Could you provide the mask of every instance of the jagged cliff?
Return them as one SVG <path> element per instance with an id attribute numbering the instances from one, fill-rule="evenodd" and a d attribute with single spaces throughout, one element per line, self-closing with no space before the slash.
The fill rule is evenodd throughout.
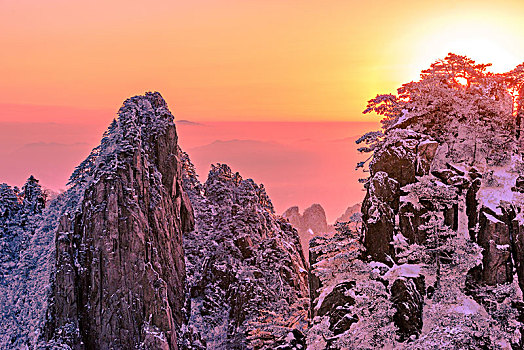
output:
<path id="1" fill-rule="evenodd" d="M 185 188 L 195 208 L 195 230 L 184 235 L 184 246 L 187 261 L 188 283 L 191 299 L 189 326 L 200 333 L 210 349 L 283 349 L 304 348 L 305 333 L 307 329 L 309 301 L 308 296 L 307 269 L 297 232 L 286 220 L 276 216 L 271 202 L 262 185 L 258 185 L 250 179 L 244 179 L 224 164 L 213 165 L 205 183 L 201 184 L 196 177 L 192 164 L 186 156 Z"/>
<path id="2" fill-rule="evenodd" d="M 0 264 L 1 348 L 120 349 L 304 349 L 309 307 L 307 269 L 297 233 L 288 221 L 276 215 L 263 186 L 242 178 L 225 165 L 213 166 L 206 183 L 201 184 L 187 155 L 179 149 L 173 117 L 159 93 L 148 93 L 126 100 L 96 148 L 73 172 L 68 190 L 48 202 L 36 179 L 31 177 L 21 190 L 0 184 Z M 192 201 L 196 209 L 194 218 Z"/>
<path id="3" fill-rule="evenodd" d="M 60 218 L 56 234 L 56 266 L 46 334 L 49 340 L 66 343 L 76 349 L 88 349 L 177 348 L 177 331 L 183 323 L 183 308 L 185 296 L 185 268 L 182 244 L 182 231 L 192 229 L 193 221 L 191 205 L 181 186 L 181 164 L 178 158 L 177 137 L 172 115 L 158 92 L 127 99 L 119 111 L 119 115 L 104 136 L 101 146 L 95 149 L 88 159 L 89 165 L 78 168 L 72 178 L 73 186 L 81 186 L 83 192 L 76 208 Z"/>
<path id="4" fill-rule="evenodd" d="M 2 184 L 1 206 L 2 210 L 2 243 L 8 238 L 21 243 L 10 245 L 12 253 L 2 247 L 2 254 L 11 270 L 3 272 L 2 327 L 5 331 L 1 338 L 1 348 L 143 349 L 177 349 L 177 335 L 185 322 L 186 275 L 181 232 L 192 230 L 194 223 L 191 205 L 182 188 L 181 166 L 178 153 L 177 136 L 172 116 L 159 93 L 148 94 L 127 99 L 104 135 L 101 143 L 73 173 L 68 191 L 59 195 L 44 208 L 45 198 L 34 179 L 30 178 L 22 194 Z"/>
<path id="5" fill-rule="evenodd" d="M 223 164 L 213 165 L 205 183 L 201 184 L 187 155 L 178 146 L 173 117 L 158 92 L 127 99 L 97 147 L 73 173 L 69 189 L 50 201 L 32 176 L 21 190 L 0 184 L 0 348 L 123 349 L 395 349 L 524 349 L 524 162 L 522 149 L 523 83 L 518 94 L 509 93 L 516 81 L 524 81 L 524 71 L 499 76 L 485 72 L 486 66 L 452 54 L 424 71 L 419 82 L 412 82 L 399 89 L 399 96 L 381 94 L 369 102 L 368 110 L 384 115 L 383 130 L 366 134 L 359 140 L 367 145 L 360 150 L 371 153 L 368 178 L 363 180 L 366 192 L 360 215 L 335 225 L 337 234 L 314 238 L 309 245 L 309 269 L 304 258 L 298 234 L 287 218 L 277 216 L 263 186 L 242 177 Z M 325 227 L 325 214 L 316 205 L 307 214 Z M 293 207 L 287 215 L 291 220 L 304 218 Z M 313 229 L 313 222 L 298 225 Z"/>
<path id="6" fill-rule="evenodd" d="M 315 235 L 330 234 L 334 231 L 334 227 L 328 224 L 324 208 L 319 204 L 313 204 L 309 207 L 301 214 L 298 206 L 294 206 L 287 209 L 282 215 L 285 218 L 297 229 L 306 259 L 308 259 L 309 249 L 309 242 Z"/>
<path id="7" fill-rule="evenodd" d="M 368 145 L 361 150 L 373 152 L 369 167 L 370 176 L 365 182 L 367 193 L 362 206 L 362 232 L 343 231 L 332 239 L 314 240 L 310 245 L 312 317 L 312 327 L 308 335 L 308 349 L 360 349 L 383 348 L 422 349 L 522 349 L 524 345 L 522 295 L 524 284 L 522 238 L 524 198 L 522 188 L 524 172 L 518 120 L 509 90 L 511 86 L 504 77 L 485 73 L 486 65 L 478 65 L 462 56 L 450 55 L 423 72 L 420 82 L 406 84 L 399 91 L 399 96 L 381 95 L 370 101 L 369 109 L 385 116 L 383 132 L 369 133 L 362 138 Z M 466 83 L 458 82 L 457 77 L 465 79 Z"/>

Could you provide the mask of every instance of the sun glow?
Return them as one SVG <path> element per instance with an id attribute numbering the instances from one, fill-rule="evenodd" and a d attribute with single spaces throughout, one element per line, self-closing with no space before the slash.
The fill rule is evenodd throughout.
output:
<path id="1" fill-rule="evenodd" d="M 524 49 L 514 29 L 494 16 L 487 17 L 485 13 L 483 17 L 479 15 L 467 17 L 459 17 L 455 16 L 437 20 L 433 23 L 428 23 L 424 26 L 419 27 L 425 29 L 417 34 L 417 38 L 413 38 L 418 44 L 414 45 L 415 59 L 410 66 L 410 78 L 417 79 L 421 70 L 427 68 L 437 58 L 443 58 L 450 52 L 470 57 L 478 63 L 491 63 L 490 71 L 497 73 L 507 72 L 516 67 L 524 59 L 518 54 Z"/>

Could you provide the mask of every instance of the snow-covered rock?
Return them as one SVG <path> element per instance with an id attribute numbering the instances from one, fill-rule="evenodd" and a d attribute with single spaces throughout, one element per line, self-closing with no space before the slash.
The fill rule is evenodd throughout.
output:
<path id="1" fill-rule="evenodd" d="M 421 75 L 421 80 L 403 85 L 397 95 L 380 95 L 369 101 L 366 113 L 373 111 L 383 116 L 383 132 L 368 133 L 357 141 L 367 143 L 362 152 L 373 152 L 369 165 L 370 176 L 365 182 L 366 196 L 362 205 L 362 233 L 345 234 L 345 244 L 335 237 L 329 240 L 313 240 L 310 245 L 311 273 L 312 326 L 308 334 L 308 349 L 360 349 L 364 348 L 411 349 L 524 349 L 524 304 L 521 299 L 524 288 L 524 196 L 524 161 L 522 157 L 521 118 L 514 118 L 514 105 L 519 109 L 516 114 L 522 116 L 523 100 L 514 101 L 509 93 L 515 80 L 505 80 L 504 75 L 487 75 L 485 65 L 477 65 L 466 57 L 450 54 L 446 59 L 437 61 Z M 348 288 L 343 292 L 354 299 L 347 307 L 332 303 L 332 309 L 326 308 L 325 298 L 341 283 Z M 333 334 L 329 314 L 338 318 L 359 320 L 350 324 L 343 334 Z M 364 245 L 362 254 L 351 254 L 358 242 Z M 468 84 L 462 85 L 453 80 L 458 76 L 464 76 Z M 323 316 L 313 313 L 323 304 Z M 516 79 L 523 82 L 521 65 Z"/>
<path id="2" fill-rule="evenodd" d="M 185 171 L 184 186 L 194 206 L 196 223 L 195 230 L 184 235 L 184 244 L 190 293 L 189 324 L 200 332 L 209 349 L 299 349 L 305 346 L 305 335 L 308 323 L 309 298 L 308 289 L 308 270 L 297 232 L 287 220 L 276 215 L 271 202 L 262 185 L 257 185 L 252 179 L 244 179 L 224 164 L 213 165 L 204 184 L 199 183 L 189 158 L 184 155 Z"/>

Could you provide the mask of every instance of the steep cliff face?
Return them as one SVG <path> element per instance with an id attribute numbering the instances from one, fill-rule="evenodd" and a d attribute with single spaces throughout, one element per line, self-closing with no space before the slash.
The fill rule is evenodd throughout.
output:
<path id="1" fill-rule="evenodd" d="M 482 67 L 471 66 L 465 76 L 476 82 L 466 85 L 452 84 L 449 70 L 437 71 L 446 61 L 440 61 L 422 75 L 421 82 L 406 84 L 399 91 L 403 100 L 391 101 L 392 95 L 382 95 L 369 102 L 371 106 L 388 101 L 390 107 L 373 107 L 380 113 L 387 108 L 384 133 L 370 133 L 362 139 L 374 139 L 366 150 L 374 152 L 369 167 L 370 175 L 365 184 L 367 193 L 362 206 L 363 232 L 347 232 L 328 239 L 312 241 L 310 245 L 312 317 L 312 327 L 308 335 L 308 349 L 387 348 L 420 349 L 520 349 L 524 348 L 523 302 L 522 207 L 524 203 L 522 187 L 523 159 L 510 97 L 505 90 L 483 90 L 480 86 L 490 79 L 482 73 Z M 334 326 L 338 320 L 346 320 L 344 331 Z M 462 58 L 451 56 L 456 68 Z M 363 246 L 361 253 L 357 254 L 360 242 Z"/>
<path id="2" fill-rule="evenodd" d="M 181 186 L 181 164 L 179 160 L 176 132 L 172 116 L 159 93 L 149 93 L 126 100 L 119 112 L 119 117 L 111 125 L 101 143 L 75 172 L 72 177 L 73 190 L 79 191 L 78 205 L 60 218 L 56 235 L 56 265 L 46 331 L 47 338 L 53 343 L 64 343 L 75 349 L 133 349 L 137 348 L 156 349 L 177 349 L 177 332 L 184 322 L 185 278 L 185 267 L 182 243 L 182 231 L 192 229 L 193 221 L 191 205 Z"/>
<path id="3" fill-rule="evenodd" d="M 297 232 L 286 219 L 276 216 L 270 200 L 263 187 L 242 178 L 225 165 L 213 166 L 205 185 L 200 183 L 188 158 L 179 148 L 173 118 L 160 94 L 149 93 L 126 100 L 98 146 L 72 173 L 69 189 L 48 203 L 36 179 L 31 177 L 22 190 L 0 184 L 0 264 L 1 348 L 124 349 L 304 349 L 309 307 L 307 269 Z M 196 227 L 191 202 L 196 209 Z"/>
<path id="4" fill-rule="evenodd" d="M 188 277 L 191 299 L 189 327 L 200 333 L 210 349 L 304 349 L 305 333 L 307 328 L 309 303 L 306 265 L 297 232 L 286 219 L 276 216 L 270 200 L 263 187 L 256 184 L 250 179 L 244 179 L 225 165 L 213 165 L 206 182 L 200 185 L 190 161 L 186 157 L 186 175 L 184 184 L 194 206 L 196 223 L 195 230 L 184 235 L 184 248 L 186 253 Z"/>
<path id="5" fill-rule="evenodd" d="M 332 225 L 328 225 L 325 211 L 320 204 L 313 204 L 309 207 L 301 214 L 298 207 L 294 206 L 287 209 L 282 215 L 285 218 L 297 229 L 306 259 L 308 259 L 309 249 L 309 241 L 314 237 L 318 235 L 333 234 L 334 229 Z"/>

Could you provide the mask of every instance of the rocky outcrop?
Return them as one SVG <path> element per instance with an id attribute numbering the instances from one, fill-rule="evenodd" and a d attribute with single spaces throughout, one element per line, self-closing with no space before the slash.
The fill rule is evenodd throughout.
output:
<path id="1" fill-rule="evenodd" d="M 310 246 L 312 326 L 308 336 L 309 349 L 380 348 L 384 347 L 413 349 L 466 347 L 473 348 L 518 348 L 522 346 L 521 332 L 522 326 L 518 286 L 513 280 L 513 266 L 522 281 L 522 225 L 520 181 L 516 175 L 522 168 L 522 160 L 506 164 L 504 169 L 491 170 L 485 165 L 493 161 L 500 165 L 508 156 L 498 157 L 490 155 L 478 164 L 452 163 L 451 160 L 462 158 L 461 152 L 475 151 L 468 144 L 461 146 L 461 140 L 443 137 L 444 144 L 438 144 L 425 135 L 411 130 L 390 130 L 386 139 L 375 152 L 370 168 L 370 176 L 365 184 L 367 192 L 362 207 L 362 233 L 346 233 L 344 245 L 333 237 L 327 241 L 313 240 Z M 348 244 L 352 239 L 363 243 L 362 259 L 356 255 L 356 242 Z M 374 305 L 368 300 L 380 300 Z"/>
<path id="2" fill-rule="evenodd" d="M 511 257 L 511 246 L 510 229 L 506 223 L 496 218 L 494 215 L 487 212 L 486 208 L 481 208 L 479 216 L 479 230 L 477 238 L 477 243 L 484 249 L 483 256 L 482 283 L 489 285 L 498 285 L 513 281 L 513 265 Z"/>
<path id="3" fill-rule="evenodd" d="M 391 296 L 395 313 L 393 317 L 393 321 L 398 328 L 399 340 L 404 341 L 411 337 L 416 337 L 421 333 L 423 324 L 423 312 L 425 289 L 425 285 L 423 276 L 416 278 L 402 278 L 396 279 L 391 287 Z"/>
<path id="4" fill-rule="evenodd" d="M 315 233 L 319 234 L 320 233 L 328 233 L 328 228 L 327 221 L 325 212 L 323 208 L 320 204 L 314 204 L 305 209 L 302 218 L 304 228 L 311 229 Z"/>
<path id="5" fill-rule="evenodd" d="M 328 225 L 325 212 L 323 208 L 320 204 L 314 204 L 308 207 L 301 215 L 298 206 L 291 207 L 285 211 L 282 215 L 285 218 L 297 229 L 306 259 L 309 251 L 309 242 L 314 236 L 318 235 L 331 233 L 333 227 Z"/>
<path id="6" fill-rule="evenodd" d="M 467 196 L 470 210 L 468 216 L 476 225 L 469 224 L 471 239 L 483 248 L 482 257 L 482 263 L 470 271 L 469 277 L 471 282 L 468 290 L 482 302 L 486 302 L 489 297 L 485 292 L 480 290 L 484 286 L 497 286 L 513 282 L 515 267 L 519 288 L 524 292 L 524 286 L 522 230 L 522 215 L 519 203 L 523 200 L 522 194 L 519 189 L 520 183 L 520 175 L 516 179 L 512 173 L 503 173 L 497 178 L 490 171 L 483 178 L 479 177 L 474 180 L 470 189 L 474 187 L 475 196 Z M 501 193 L 499 198 L 493 196 L 494 189 L 498 189 Z M 510 181 L 515 181 L 510 189 Z M 501 189 L 501 181 L 506 189 Z M 478 208 L 476 212 L 472 210 Z"/>
<path id="7" fill-rule="evenodd" d="M 393 238 L 395 222 L 395 212 L 398 208 L 400 195 L 399 188 L 399 183 L 394 179 L 390 178 L 388 174 L 382 171 L 378 171 L 372 175 L 368 184 L 368 191 L 364 200 L 362 208 L 365 233 L 364 242 L 368 256 L 374 260 L 386 262 L 388 256 L 393 256 L 393 249 L 390 243 Z"/>
<path id="8" fill-rule="evenodd" d="M 478 204 L 477 194 L 480 189 L 481 185 L 481 179 L 476 177 L 472 182 L 469 188 L 466 193 L 466 213 L 468 220 L 468 228 L 470 236 L 470 239 L 474 241 L 476 237 L 477 226 L 479 217 Z M 478 174 L 475 172 L 470 172 L 470 174 Z"/>
<path id="9" fill-rule="evenodd" d="M 173 118 L 160 94 L 148 93 L 127 100 L 103 136 L 101 143 L 72 173 L 69 190 L 59 195 L 44 210 L 45 196 L 33 177 L 21 191 L 0 184 L 0 243 L 4 249 L 0 255 L 1 307 L 2 311 L 0 347 L 84 349 L 281 349 L 304 348 L 308 321 L 308 271 L 297 232 L 287 220 L 277 216 L 263 186 L 244 179 L 225 165 L 213 166 L 205 185 L 199 182 L 187 156 L 179 149 Z M 196 226 L 191 202 L 196 207 Z"/>
<path id="10" fill-rule="evenodd" d="M 348 207 L 342 215 L 335 220 L 335 222 L 349 222 L 356 213 L 359 217 L 360 216 L 362 203 L 358 203 Z"/>
<path id="11" fill-rule="evenodd" d="M 369 277 L 376 275 L 371 267 L 362 261 L 362 253 L 364 249 L 358 232 L 353 231 L 349 224 L 337 225 L 337 232 L 331 237 L 315 237 L 310 243 L 310 262 L 311 324 L 307 339 L 308 349 L 345 349 L 376 348 L 383 344 L 388 332 L 394 333 L 394 327 L 391 321 L 392 314 L 387 311 L 393 308 L 385 282 L 379 278 L 369 281 Z"/>
<path id="12" fill-rule="evenodd" d="M 438 143 L 420 134 L 406 130 L 397 129 L 392 132 L 391 139 L 379 150 L 374 155 L 373 159 L 370 164 L 370 171 L 372 176 L 376 173 L 382 171 L 388 174 L 388 176 L 397 181 L 401 187 L 405 185 L 416 181 L 416 176 L 421 176 L 425 175 L 429 172 L 431 163 L 436 153 Z"/>
<path id="13" fill-rule="evenodd" d="M 213 165 L 205 183 L 201 185 L 195 175 L 194 168 L 186 155 L 184 185 L 195 207 L 196 228 L 184 236 L 184 245 L 187 261 L 188 281 L 191 297 L 189 325 L 200 333 L 210 349 L 281 349 L 304 348 L 305 334 L 307 329 L 309 304 L 308 291 L 308 273 L 297 232 L 287 220 L 277 216 L 263 186 L 242 177 L 223 164 Z"/>
<path id="14" fill-rule="evenodd" d="M 404 237 L 407 238 L 408 242 L 421 245 L 425 243 L 426 239 L 426 233 L 422 226 L 427 222 L 426 218 L 429 210 L 423 206 L 417 206 L 411 202 L 408 201 L 401 204 L 399 211 L 399 229 Z"/>
<path id="15" fill-rule="evenodd" d="M 362 214 L 364 237 L 364 243 L 369 259 L 389 263 L 388 257 L 394 257 L 394 251 L 391 243 L 393 239 L 396 222 L 395 218 L 399 211 L 401 193 L 400 187 L 416 182 L 416 176 L 423 176 L 429 173 L 431 163 L 436 153 L 438 143 L 431 140 L 426 136 L 407 130 L 394 130 L 390 140 L 382 148 L 375 153 L 370 165 L 370 177 L 367 185 L 367 193 L 362 206 Z M 418 231 L 421 215 L 419 208 L 415 208 L 411 205 L 402 205 L 402 217 L 400 225 L 406 229 L 407 236 L 414 241 L 422 241 L 423 239 Z"/>
<path id="16" fill-rule="evenodd" d="M 521 99 L 515 99 L 508 88 L 516 78 L 522 84 L 522 66 L 504 76 L 487 73 L 485 65 L 478 65 L 467 57 L 450 54 L 422 72 L 420 81 L 403 84 L 395 94 L 384 94 L 370 100 L 364 113 L 375 112 L 383 117 L 381 131 L 369 132 L 357 140 L 363 152 L 372 152 L 368 178 L 363 181 L 367 193 L 362 206 L 362 232 L 349 234 L 364 245 L 363 258 L 355 258 L 355 248 L 332 239 L 326 242 L 311 241 L 311 271 L 312 326 L 308 336 L 308 349 L 358 349 L 367 348 L 412 349 L 524 349 L 523 284 L 524 170 L 521 136 L 521 118 L 515 119 L 515 107 L 521 111 Z M 345 333 L 333 334 L 329 316 L 339 309 L 345 318 L 358 317 Z M 346 309 L 336 302 L 325 303 L 326 297 L 341 283 L 350 287 L 343 295 L 352 297 L 352 305 Z M 466 86 L 456 81 L 459 77 L 468 81 Z M 503 82 L 496 93 L 490 87 Z M 364 161 L 357 164 L 357 168 L 366 167 Z M 323 316 L 318 315 L 321 305 Z"/>
<path id="17" fill-rule="evenodd" d="M 157 92 L 126 100 L 119 112 L 119 116 L 104 136 L 101 146 L 95 149 L 81 169 L 77 169 L 78 177 L 73 178 L 73 186 L 82 187 L 83 191 L 77 210 L 61 217 L 56 238 L 56 272 L 54 277 L 52 301 L 49 312 L 47 336 L 50 341 L 65 343 L 76 349 L 101 349 L 105 348 L 126 349 L 177 349 L 177 333 L 184 322 L 185 286 L 185 267 L 182 243 L 182 231 L 193 229 L 192 207 L 183 190 L 175 124 L 165 102 Z"/>
<path id="18" fill-rule="evenodd" d="M 318 308 L 314 310 L 313 317 L 317 316 L 321 317 L 327 315 L 329 319 L 329 328 L 335 336 L 343 333 L 350 329 L 352 324 L 358 322 L 358 315 L 351 315 L 352 307 L 355 303 L 355 298 L 351 295 L 352 289 L 356 284 L 354 281 L 345 281 L 334 286 L 334 287 L 322 300 L 318 302 Z"/>

